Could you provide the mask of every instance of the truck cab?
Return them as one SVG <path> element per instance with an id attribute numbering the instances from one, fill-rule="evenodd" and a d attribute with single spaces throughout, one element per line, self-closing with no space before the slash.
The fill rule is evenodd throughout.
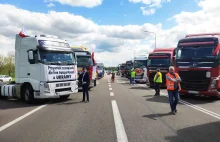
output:
<path id="1" fill-rule="evenodd" d="M 126 69 L 126 63 L 122 63 L 120 66 L 119 72 L 121 76 L 121 77 L 125 77 Z"/>
<path id="2" fill-rule="evenodd" d="M 175 53 L 175 49 L 177 48 L 155 48 L 153 52 L 149 54 L 148 59 L 147 65 L 148 69 L 148 78 L 147 85 L 151 87 L 155 86 L 154 85 L 154 77 L 157 71 L 157 69 L 160 69 L 160 71 L 162 74 L 162 82 L 161 86 L 164 87 L 166 86 L 166 73 L 168 72 L 169 68 L 169 67 L 174 65 Z"/>
<path id="3" fill-rule="evenodd" d="M 131 70 L 133 67 L 133 62 L 131 61 L 126 61 L 125 77 L 129 79 L 130 79 Z"/>
<path id="4" fill-rule="evenodd" d="M 147 65 L 148 55 L 141 55 L 139 56 L 134 58 L 134 70 L 136 73 L 135 81 L 137 82 L 146 83 L 147 79 Z"/>
<path id="5" fill-rule="evenodd" d="M 182 90 L 180 92 L 181 94 L 186 95 L 190 94 L 193 95 L 216 96 L 220 96 L 220 79 L 219 81 L 220 73 L 220 56 L 219 52 L 220 48 L 220 33 L 207 33 L 205 34 L 196 34 L 186 35 L 186 37 L 178 41 L 176 56 L 176 70 L 179 74 L 182 80 L 181 85 Z"/>
<path id="6" fill-rule="evenodd" d="M 105 73 L 104 68 L 104 64 L 102 63 L 97 63 L 98 74 L 98 78 L 103 78 Z"/>
<path id="7" fill-rule="evenodd" d="M 72 50 L 72 52 L 76 55 L 77 63 L 78 77 L 77 75 L 78 82 L 79 80 L 78 85 L 79 89 L 82 89 L 82 83 L 80 77 L 79 79 L 81 72 L 82 74 L 82 68 L 85 67 L 87 68 L 89 73 L 90 79 L 90 84 L 89 89 L 93 88 L 95 86 L 94 83 L 94 82 L 96 78 L 96 66 L 93 59 L 92 58 L 91 52 L 89 52 L 89 50 L 87 48 L 83 47 L 75 47 L 71 46 Z"/>
<path id="8" fill-rule="evenodd" d="M 15 44 L 15 84 L 1 86 L 1 95 L 6 96 L 21 98 L 25 100 L 28 103 L 32 102 L 34 99 L 57 98 L 68 98 L 72 94 L 78 92 L 77 73 L 76 67 L 77 68 L 75 56 L 72 51 L 67 42 L 55 36 L 47 35 L 37 35 L 32 37 L 30 36 L 23 37 L 19 35 L 16 35 Z"/>

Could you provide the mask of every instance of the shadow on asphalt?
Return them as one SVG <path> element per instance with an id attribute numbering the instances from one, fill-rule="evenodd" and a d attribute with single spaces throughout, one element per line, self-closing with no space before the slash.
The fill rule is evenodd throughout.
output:
<path id="1" fill-rule="evenodd" d="M 133 89 L 146 90 L 150 90 L 150 89 L 145 87 L 139 86 L 133 86 L 130 88 L 128 89 Z"/>
<path id="2" fill-rule="evenodd" d="M 170 113 L 161 113 L 159 114 L 152 114 L 142 116 L 145 117 L 149 118 L 153 120 L 157 120 L 158 117 L 161 117 L 173 115 Z"/>
<path id="3" fill-rule="evenodd" d="M 168 97 L 164 96 L 154 96 L 151 98 L 145 100 L 148 101 L 161 103 L 169 103 Z M 152 96 L 152 95 L 151 94 L 151 96 Z"/>
<path id="4" fill-rule="evenodd" d="M 220 127 L 220 122 L 212 122 L 214 123 L 209 123 L 201 125 L 194 126 L 178 130 L 176 134 L 177 135 L 165 137 L 165 140 L 171 142 L 177 142 L 181 141 L 190 142 L 215 142 L 213 141 L 218 142 L 220 141 L 219 129 Z"/>
<path id="5" fill-rule="evenodd" d="M 141 96 L 143 97 L 147 97 L 145 98 L 151 97 L 151 98 L 155 96 L 153 95 L 145 95 L 147 96 Z"/>
<path id="6" fill-rule="evenodd" d="M 14 99 L 1 99 L 0 102 L 0 110 L 2 109 L 6 109 L 21 108 L 28 107 L 39 106 L 43 104 L 45 104 L 46 100 L 44 101 L 41 100 L 41 101 L 38 100 L 36 101 L 32 104 L 27 104 L 24 102 L 20 100 Z"/>
<path id="7" fill-rule="evenodd" d="M 193 104 L 202 104 L 213 103 L 217 101 L 219 101 L 219 99 L 215 97 L 210 97 L 200 96 L 186 95 L 182 95 L 180 96 L 181 100 L 183 100 Z"/>

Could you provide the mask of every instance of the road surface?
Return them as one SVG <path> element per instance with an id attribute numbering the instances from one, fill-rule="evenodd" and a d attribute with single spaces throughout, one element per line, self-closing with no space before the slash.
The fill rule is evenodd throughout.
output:
<path id="1" fill-rule="evenodd" d="M 166 90 L 162 90 L 162 96 L 154 97 L 155 92 L 144 84 L 137 84 L 134 86 L 130 86 L 128 80 L 117 76 L 115 83 L 109 83 L 109 76 L 106 76 L 98 81 L 98 85 L 90 91 L 90 103 L 82 103 L 82 92 L 73 95 L 66 101 L 53 100 L 38 103 L 34 105 L 27 105 L 15 100 L 0 100 L 0 141 L 3 142 L 85 142 L 146 142 L 157 142 L 161 141 L 176 142 L 187 141 L 185 142 L 220 141 L 220 137 L 219 133 L 220 127 L 220 102 L 214 99 L 198 97 L 183 97 L 178 105 L 178 113 L 175 115 L 171 115 L 167 97 Z"/>

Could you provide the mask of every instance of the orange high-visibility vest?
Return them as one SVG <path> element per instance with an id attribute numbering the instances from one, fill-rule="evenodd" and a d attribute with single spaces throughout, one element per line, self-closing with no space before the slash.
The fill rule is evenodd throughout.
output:
<path id="1" fill-rule="evenodd" d="M 166 79 L 166 82 L 167 90 L 169 90 L 173 91 L 174 89 L 174 82 L 170 81 L 171 80 Z M 173 79 L 173 76 L 169 73 L 166 74 L 166 75 Z M 181 89 L 180 82 L 177 82 L 179 88 L 179 92 Z M 179 76 L 176 72 L 175 75 L 176 79 L 180 77 Z"/>

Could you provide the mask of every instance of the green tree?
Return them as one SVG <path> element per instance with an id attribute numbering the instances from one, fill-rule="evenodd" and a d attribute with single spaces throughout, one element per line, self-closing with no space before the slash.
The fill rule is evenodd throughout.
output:
<path id="1" fill-rule="evenodd" d="M 11 74 L 15 72 L 14 56 L 14 53 L 12 52 L 8 52 L 8 56 L 6 57 L 5 58 L 5 69 L 8 75 L 11 76 Z"/>

